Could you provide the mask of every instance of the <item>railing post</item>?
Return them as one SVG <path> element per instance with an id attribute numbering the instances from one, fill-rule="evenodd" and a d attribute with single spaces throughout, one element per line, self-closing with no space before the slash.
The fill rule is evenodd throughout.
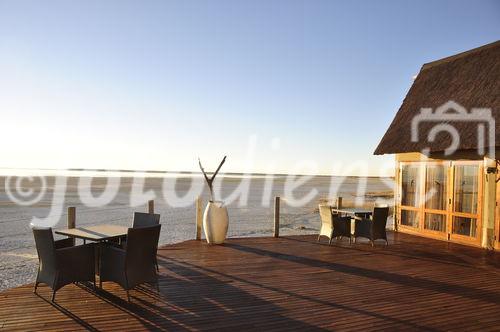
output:
<path id="1" fill-rule="evenodd" d="M 67 228 L 70 229 L 74 229 L 76 226 L 76 207 L 68 207 L 67 212 Z M 73 237 L 72 241 L 72 244 L 75 245 L 75 239 Z"/>
<path id="2" fill-rule="evenodd" d="M 274 235 L 272 235 L 276 238 L 279 237 L 279 230 L 280 212 L 280 197 L 278 196 L 275 197 L 274 212 Z"/>
<path id="3" fill-rule="evenodd" d="M 154 214 L 154 200 L 149 200 L 148 203 L 148 213 L 150 214 Z"/>
<path id="4" fill-rule="evenodd" d="M 74 207 L 68 207 L 67 212 L 67 228 L 70 229 L 75 228 L 76 226 L 76 208 Z"/>
<path id="5" fill-rule="evenodd" d="M 342 197 L 338 197 L 337 200 L 337 209 L 341 210 L 342 208 Z"/>
<path id="6" fill-rule="evenodd" d="M 202 219 L 202 199 L 199 195 L 196 200 L 196 234 L 195 236 L 196 240 L 201 240 Z"/>

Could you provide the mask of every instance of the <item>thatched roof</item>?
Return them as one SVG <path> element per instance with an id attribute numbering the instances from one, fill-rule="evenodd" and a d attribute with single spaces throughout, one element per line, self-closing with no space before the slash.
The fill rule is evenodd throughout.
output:
<path id="1" fill-rule="evenodd" d="M 421 121 L 418 127 L 418 141 L 412 141 L 412 124 L 414 117 L 420 113 L 422 108 L 431 108 L 435 113 L 437 108 L 447 103 L 446 108 L 453 107 L 455 111 L 445 111 L 445 115 L 460 112 L 460 105 L 464 107 L 461 112 L 469 112 L 474 108 L 490 108 L 492 116 L 495 120 L 494 130 L 495 144 L 491 144 L 492 139 L 486 142 L 486 146 L 500 146 L 500 40 L 493 43 L 459 54 L 423 65 L 420 71 L 389 128 L 373 154 L 386 154 L 410 152 L 422 152 L 424 148 L 429 148 L 431 154 L 445 151 L 452 142 L 451 135 L 445 132 L 438 133 L 433 142 L 429 142 L 427 138 L 433 127 L 440 124 L 451 124 L 460 133 L 460 141 L 457 150 L 478 150 L 478 123 L 473 121 L 466 122 L 455 120 Z M 487 138 L 489 131 L 488 123 L 483 121 Z"/>

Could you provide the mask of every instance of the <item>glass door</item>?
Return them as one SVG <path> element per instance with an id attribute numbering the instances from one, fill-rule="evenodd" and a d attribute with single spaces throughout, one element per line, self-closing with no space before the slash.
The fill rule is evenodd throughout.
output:
<path id="1" fill-rule="evenodd" d="M 500 182 L 496 181 L 496 202 L 495 217 L 496 237 L 495 245 L 496 249 L 500 249 Z M 497 173 L 499 173 L 500 171 L 497 165 Z"/>
<path id="2" fill-rule="evenodd" d="M 421 174 L 422 167 L 420 163 L 402 163 L 400 170 L 400 181 L 401 185 L 400 190 L 400 214 L 399 218 L 400 222 L 400 226 L 409 230 L 418 230 L 420 227 L 420 211 L 419 213 L 422 191 L 422 178 Z"/>
<path id="3" fill-rule="evenodd" d="M 447 230 L 449 191 L 448 189 L 449 185 L 448 181 L 449 177 L 449 162 L 434 163 L 426 163 L 425 168 L 425 188 L 423 210 L 424 215 L 423 226 L 423 230 L 435 236 L 446 238 L 447 236 Z"/>
<path id="4" fill-rule="evenodd" d="M 430 237 L 468 244 L 479 244 L 481 237 L 481 203 L 483 165 L 481 161 L 429 161 L 425 162 L 401 162 L 399 172 L 399 198 L 398 227 L 410 233 L 424 234 Z"/>
<path id="5" fill-rule="evenodd" d="M 482 168 L 479 162 L 456 162 L 453 166 L 453 180 L 452 185 L 453 189 L 451 198 L 452 206 L 450 216 L 451 222 L 450 237 L 452 240 L 474 242 L 479 241 L 481 228 L 480 210 L 482 186 L 481 180 Z"/>

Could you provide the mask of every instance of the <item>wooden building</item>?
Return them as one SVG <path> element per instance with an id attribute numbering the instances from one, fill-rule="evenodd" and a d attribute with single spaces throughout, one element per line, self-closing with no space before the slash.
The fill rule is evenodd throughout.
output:
<path id="1" fill-rule="evenodd" d="M 448 241 L 500 250 L 500 184 L 499 180 L 500 124 L 500 40 L 481 47 L 423 65 L 394 119 L 375 151 L 375 154 L 396 154 L 395 227 L 397 231 Z"/>

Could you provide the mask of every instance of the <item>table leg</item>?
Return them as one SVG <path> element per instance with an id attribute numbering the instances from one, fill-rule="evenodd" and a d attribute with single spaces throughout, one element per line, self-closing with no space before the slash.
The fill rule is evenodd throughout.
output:
<path id="1" fill-rule="evenodd" d="M 99 288 L 102 289 L 102 275 L 101 271 L 102 263 L 101 259 L 102 253 L 102 241 L 99 241 L 98 244 L 97 249 L 98 247 L 98 263 L 99 281 Z"/>

